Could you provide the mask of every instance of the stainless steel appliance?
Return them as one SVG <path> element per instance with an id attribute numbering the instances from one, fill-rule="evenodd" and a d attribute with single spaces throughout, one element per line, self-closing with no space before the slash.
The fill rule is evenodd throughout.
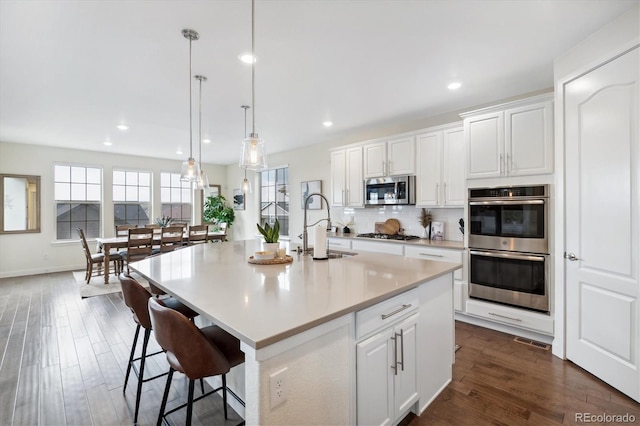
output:
<path id="1" fill-rule="evenodd" d="M 516 306 L 549 313 L 549 269 L 550 257 L 548 252 L 549 190 L 548 185 L 505 187 L 495 188 L 469 188 L 469 297 Z"/>
<path id="2" fill-rule="evenodd" d="M 415 204 L 415 176 L 410 176 L 396 176 L 380 178 L 376 178 L 365 180 L 364 189 L 364 198 L 366 206 L 375 205 L 411 205 Z"/>
<path id="3" fill-rule="evenodd" d="M 381 239 L 398 240 L 405 241 L 417 239 L 421 237 L 411 235 L 397 234 L 373 233 L 364 233 L 362 234 L 357 234 L 356 237 L 366 238 Z"/>

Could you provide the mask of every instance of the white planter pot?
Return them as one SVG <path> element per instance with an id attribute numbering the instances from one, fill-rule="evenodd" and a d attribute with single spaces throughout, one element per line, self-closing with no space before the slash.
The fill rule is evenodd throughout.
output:
<path id="1" fill-rule="evenodd" d="M 279 242 L 273 243 L 268 243 L 264 242 L 262 243 L 263 251 L 268 251 L 273 252 L 275 258 L 277 251 L 279 247 Z"/>

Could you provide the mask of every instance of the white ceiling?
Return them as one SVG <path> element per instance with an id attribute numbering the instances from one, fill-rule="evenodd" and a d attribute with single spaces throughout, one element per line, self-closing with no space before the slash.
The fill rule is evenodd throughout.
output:
<path id="1" fill-rule="evenodd" d="M 271 153 L 325 141 L 352 140 L 362 133 L 380 131 L 391 123 L 396 127 L 429 117 L 552 87 L 553 59 L 615 18 L 639 0 L 394 0 L 256 0 L 256 130 Z M 184 160 L 189 153 L 189 43 L 180 32 L 188 27 L 200 32 L 200 40 L 193 42 L 193 74 L 203 74 L 210 80 L 203 84 L 202 135 L 213 142 L 203 146 L 203 162 L 228 165 L 238 160 L 244 125 L 242 105 L 251 103 L 251 67 L 238 61 L 238 54 L 251 50 L 251 4 L 249 0 L 152 1 L 148 0 L 20 1 L 0 0 L 0 141 L 46 145 Z M 198 159 L 198 90 L 193 80 L 193 125 L 194 155 Z M 445 86 L 454 79 L 463 82 L 462 88 L 452 93 Z M 125 132 L 115 128 L 122 121 L 131 127 Z M 321 125 L 326 119 L 336 123 L 329 129 Z M 108 137 L 114 145 L 107 147 L 102 143 Z"/>

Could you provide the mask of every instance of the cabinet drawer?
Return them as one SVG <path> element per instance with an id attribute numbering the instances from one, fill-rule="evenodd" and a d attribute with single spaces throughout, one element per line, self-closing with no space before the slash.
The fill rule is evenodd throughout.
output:
<path id="1" fill-rule="evenodd" d="M 466 313 L 487 319 L 492 321 L 506 324 L 539 332 L 550 335 L 554 335 L 554 320 L 548 315 L 536 313 L 480 301 L 468 299 L 466 306 Z"/>
<path id="2" fill-rule="evenodd" d="M 379 242 L 377 241 L 368 241 L 354 240 L 352 243 L 352 249 L 357 250 L 397 255 L 403 255 L 404 250 L 401 244 Z"/>
<path id="3" fill-rule="evenodd" d="M 351 249 L 351 240 L 347 239 L 339 238 L 329 238 L 327 239 L 328 243 L 328 249 Z"/>
<path id="4" fill-rule="evenodd" d="M 406 292 L 379 303 L 356 313 L 356 338 L 359 340 L 368 335 L 376 331 L 405 317 L 409 314 L 414 312 L 419 308 L 418 289 L 413 289 Z"/>
<path id="5" fill-rule="evenodd" d="M 463 251 L 434 248 L 430 247 L 410 246 L 405 246 L 405 256 L 407 257 L 424 259 L 437 261 L 459 263 L 463 263 Z M 454 273 L 454 279 L 461 281 L 463 280 L 462 268 L 455 270 Z"/>

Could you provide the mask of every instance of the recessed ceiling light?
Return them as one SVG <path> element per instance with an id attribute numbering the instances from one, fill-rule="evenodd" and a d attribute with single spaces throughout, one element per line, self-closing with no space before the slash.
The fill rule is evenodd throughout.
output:
<path id="1" fill-rule="evenodd" d="M 244 53 L 238 56 L 238 58 L 244 63 L 248 64 L 255 63 L 257 60 L 255 56 L 254 56 L 250 53 Z"/>
<path id="2" fill-rule="evenodd" d="M 125 131 L 129 129 L 129 126 L 125 124 L 120 124 L 116 126 L 119 130 Z"/>
<path id="3" fill-rule="evenodd" d="M 112 146 L 112 142 L 108 139 L 104 141 L 104 145 L 107 146 Z"/>
<path id="4" fill-rule="evenodd" d="M 326 127 L 331 127 L 333 124 L 333 122 L 331 121 L 325 121 L 321 124 Z"/>
<path id="5" fill-rule="evenodd" d="M 203 139 L 202 142 L 206 144 L 210 143 L 212 141 L 209 139 Z"/>
<path id="6" fill-rule="evenodd" d="M 182 155 L 183 153 L 181 149 L 178 149 L 176 152 L 177 155 Z"/>
<path id="7" fill-rule="evenodd" d="M 446 87 L 450 90 L 454 90 L 458 89 L 463 85 L 459 82 L 452 82 Z"/>

